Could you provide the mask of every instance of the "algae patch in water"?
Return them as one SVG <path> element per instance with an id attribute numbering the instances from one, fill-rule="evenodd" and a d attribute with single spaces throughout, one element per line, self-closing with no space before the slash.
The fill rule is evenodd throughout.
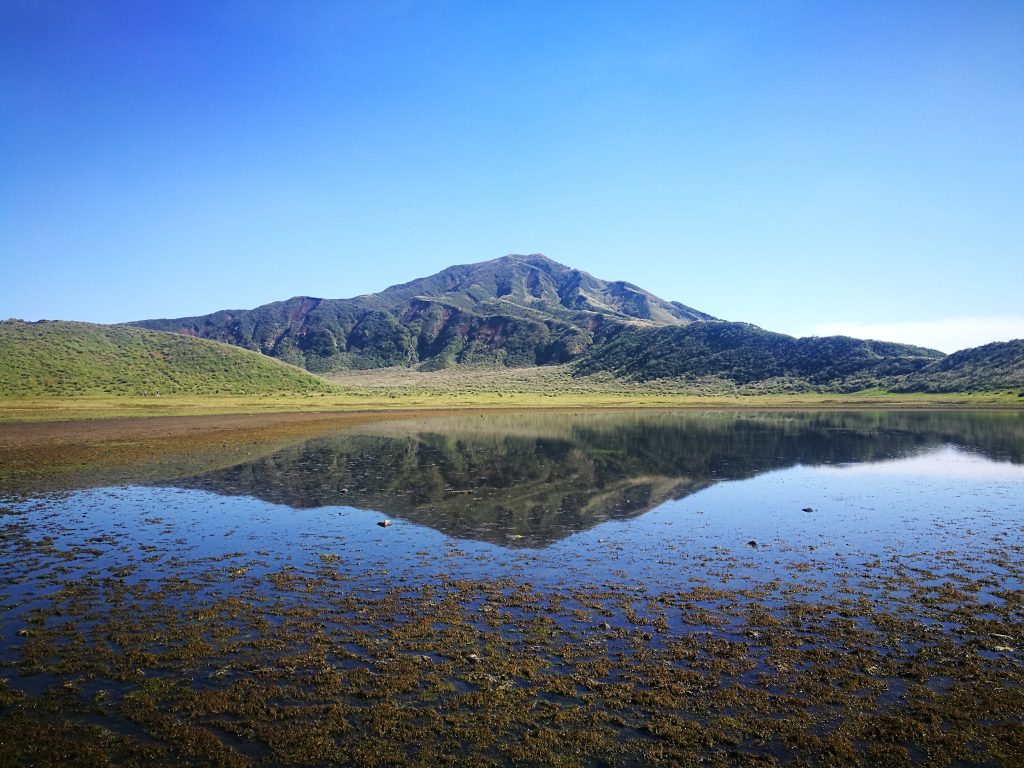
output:
<path id="1" fill-rule="evenodd" d="M 0 681 L 0 763 L 7 765 L 335 765 L 866 764 L 1011 764 L 1020 759 L 1024 692 L 1022 593 L 1000 589 L 986 567 L 953 561 L 948 572 L 926 571 L 896 560 L 837 572 L 827 599 L 794 568 L 794 578 L 729 589 L 701 586 L 665 592 L 614 582 L 584 586 L 567 582 L 542 589 L 515 579 L 447 577 L 423 584 L 368 573 L 336 552 L 299 564 L 243 551 L 183 562 L 167 547 L 142 579 L 130 564 L 141 557 L 118 536 L 62 548 L 15 521 L 2 527 L 6 659 Z M 1021 580 L 1021 549 L 991 541 L 990 561 L 1002 580 Z"/>

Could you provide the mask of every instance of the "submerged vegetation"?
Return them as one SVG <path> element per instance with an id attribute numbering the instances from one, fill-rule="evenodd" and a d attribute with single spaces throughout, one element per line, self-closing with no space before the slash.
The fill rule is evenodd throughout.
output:
<path id="1" fill-rule="evenodd" d="M 447 416 L 366 424 L 303 442 L 275 429 L 263 443 L 233 443 L 219 459 L 188 435 L 181 462 L 154 453 L 135 478 L 115 467 L 87 474 L 88 491 L 58 482 L 24 499 L 0 478 L 0 689 L 0 766 L 156 766 L 566 766 L 1016 766 L 1024 759 L 1020 737 L 1024 708 L 1023 532 L 1013 502 L 1024 454 L 1024 413 L 736 413 Z M 932 509 L 930 492 L 945 493 L 947 480 L 900 474 L 852 500 L 841 497 L 859 468 L 956 449 L 969 469 L 998 468 L 1004 480 L 980 474 L 965 486 L 961 501 Z M 119 426 L 118 452 L 142 442 L 135 422 Z M 754 475 L 758 500 L 734 481 Z M 806 483 L 798 479 L 817 463 L 829 468 Z M 712 492 L 686 494 L 724 479 Z M 75 424 L 73 433 L 105 427 Z M 781 482 L 777 469 L 797 465 Z M 398 518 L 385 529 L 381 512 Z M 874 521 L 885 533 L 863 532 Z M 84 443 L 67 434 L 64 447 Z"/>
<path id="2" fill-rule="evenodd" d="M 92 578 L 42 577 L 55 596 L 19 618 L 16 668 L 38 680 L 43 695 L 29 696 L 0 680 L 0 761 L 6 765 L 57 764 L 73 754 L 75 765 L 365 766 L 660 765 L 1014 765 L 1020 758 L 1019 724 L 1024 711 L 1019 653 L 1002 637 L 1020 637 L 1020 597 L 992 587 L 984 573 L 944 572 L 948 584 L 937 588 L 909 562 L 892 559 L 867 568 L 834 568 L 848 584 L 834 602 L 818 601 L 808 581 L 768 582 L 737 590 L 698 583 L 665 593 L 613 583 L 541 591 L 511 580 L 445 578 L 437 586 L 409 584 L 382 590 L 352 572 L 343 553 L 329 549 L 298 567 L 247 551 L 186 564 L 187 578 L 164 545 L 139 555 L 168 566 L 141 580 L 138 565 L 117 552 L 117 538 L 85 546 L 53 547 L 26 535 L 15 521 L 0 534 L 6 563 L 29 561 L 41 570 L 70 560 L 97 571 Z M 728 570 L 742 554 L 719 556 L 704 567 Z M 1020 578 L 1009 551 L 998 547 L 993 556 Z M 820 568 L 821 559 L 810 552 L 792 573 Z M 868 600 L 859 594 L 869 583 L 881 596 Z M 457 548 L 436 557 L 461 557 Z"/>

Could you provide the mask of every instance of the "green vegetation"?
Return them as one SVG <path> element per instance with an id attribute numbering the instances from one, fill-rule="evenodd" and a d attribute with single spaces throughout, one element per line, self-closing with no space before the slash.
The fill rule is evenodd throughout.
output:
<path id="1" fill-rule="evenodd" d="M 170 395 L 210 395 L 308 394 L 333 392 L 332 385 L 306 372 L 258 354 L 203 339 L 124 326 L 109 326 L 60 321 L 32 323 L 8 321 L 0 323 L 0 398 L 19 400 L 36 398 L 99 397 L 141 397 L 149 400 Z"/>
<path id="2" fill-rule="evenodd" d="M 540 256 L 509 256 L 478 264 L 462 265 L 373 294 L 338 300 L 300 297 L 245 311 L 223 311 L 202 317 L 140 321 L 141 326 L 210 338 L 248 348 L 325 375 L 371 369 L 412 369 L 426 373 L 458 368 L 527 369 L 544 382 L 539 366 L 556 368 L 560 391 L 607 392 L 608 376 L 625 382 L 610 389 L 636 395 L 629 383 L 643 384 L 639 394 L 647 398 L 653 391 L 715 396 L 860 392 L 873 389 L 941 393 L 1024 389 L 1024 342 L 995 345 L 946 357 L 940 352 L 910 345 L 837 336 L 799 339 L 744 323 L 725 322 L 676 302 L 667 302 L 629 283 L 603 281 Z M 579 388 L 563 382 L 565 369 L 581 382 Z M 532 382 L 530 392 L 544 392 L 539 383 Z"/>
<path id="3" fill-rule="evenodd" d="M 294 413 L 353 410 L 352 398 L 330 397 L 325 393 L 301 395 L 279 394 L 257 395 L 179 395 L 159 396 L 90 395 L 80 396 L 0 397 L 0 422 L 58 421 L 153 417 L 158 416 L 197 416 L 235 414 Z"/>
<path id="4" fill-rule="evenodd" d="M 850 392 L 890 384 L 900 376 L 912 373 L 941 358 L 942 353 L 914 346 L 841 337 L 815 337 L 798 339 L 742 323 L 711 321 L 677 327 L 627 330 L 583 357 L 574 367 L 574 374 L 583 375 L 606 372 L 618 377 L 643 381 L 684 378 L 713 377 L 739 385 L 772 381 L 779 391 L 803 391 L 824 390 Z"/>
<path id="5" fill-rule="evenodd" d="M 640 381 L 621 378 L 605 373 L 586 376 L 574 375 L 571 365 L 510 369 L 480 368 L 454 368 L 428 373 L 402 368 L 339 372 L 327 378 L 342 387 L 344 396 L 327 398 L 331 401 L 361 402 L 368 408 L 506 407 L 513 408 L 562 407 L 678 407 L 682 408 L 747 407 L 848 407 L 871 406 L 894 407 L 947 407 L 1024 406 L 1024 398 L 1017 398 L 1018 390 L 939 393 L 932 392 L 894 393 L 875 386 L 852 392 L 789 388 L 786 381 L 757 381 L 744 385 L 713 377 Z"/>
<path id="6" fill-rule="evenodd" d="M 463 364 L 488 364 L 512 367 L 567 362 L 610 333 L 638 324 L 653 327 L 709 320 L 711 316 L 675 302 L 667 302 L 629 283 L 604 281 L 541 256 L 512 256 L 477 264 L 454 266 L 437 274 L 371 294 L 345 299 L 298 297 L 248 310 L 229 310 L 201 317 L 139 321 L 137 325 L 154 329 L 188 333 L 249 348 L 318 372 L 396 366 L 423 366 L 427 371 Z"/>
<path id="7" fill-rule="evenodd" d="M 1021 397 L 1024 397 L 1024 338 L 1007 342 L 995 343 L 956 352 L 930 364 L 894 387 L 895 392 L 938 392 L 1007 391 L 1020 390 Z"/>
<path id="8" fill-rule="evenodd" d="M 0 421 L 88 419 L 133 416 L 412 409 L 674 407 L 925 407 L 1024 406 L 1024 342 L 991 345 L 945 357 L 921 348 L 843 338 L 797 339 L 743 324 L 708 321 L 682 326 L 622 330 L 576 362 L 512 368 L 490 364 L 438 366 L 436 370 L 398 366 L 333 372 L 324 379 L 256 353 L 201 339 L 126 326 L 104 326 L 65 322 L 9 322 L 0 323 Z M 452 342 L 448 348 L 452 358 L 472 356 L 474 344 L 462 348 Z"/>
<path id="9" fill-rule="evenodd" d="M 852 393 L 808 392 L 779 392 L 759 384 L 728 388 L 718 381 L 691 383 L 676 381 L 633 382 L 600 377 L 574 378 L 565 365 L 523 369 L 449 369 L 428 374 L 399 367 L 333 374 L 329 380 L 338 386 L 327 391 L 302 394 L 274 393 L 251 395 L 166 395 L 159 397 L 106 394 L 18 397 L 0 396 L 0 422 L 25 421 L 53 421 L 133 417 L 279 413 L 485 409 L 726 408 L 949 408 L 1024 407 L 1024 398 L 1017 397 L 1017 391 L 958 393 L 892 393 L 878 388 Z"/>

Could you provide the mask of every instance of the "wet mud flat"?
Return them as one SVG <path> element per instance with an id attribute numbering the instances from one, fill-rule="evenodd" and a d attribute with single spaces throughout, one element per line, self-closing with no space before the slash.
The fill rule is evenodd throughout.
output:
<path id="1" fill-rule="evenodd" d="M 373 512 L 324 510 L 342 521 L 335 530 L 306 515 L 284 534 L 226 522 L 223 527 L 190 527 L 175 511 L 173 493 L 110 489 L 7 504 L 0 516 L 0 765 L 382 765 L 922 765 L 1011 766 L 1024 762 L 1024 536 L 1019 519 L 942 521 L 901 546 L 851 546 L 838 537 L 791 537 L 720 543 L 678 530 L 695 526 L 697 510 L 677 509 L 653 522 L 675 532 L 622 543 L 615 529 L 579 534 L 568 551 L 519 550 L 444 538 L 404 521 L 379 529 Z M 216 497 L 185 494 L 180 506 L 217 505 Z"/>
<path id="2" fill-rule="evenodd" d="M 148 476 L 164 478 L 190 474 L 205 465 L 230 465 L 281 446 L 308 440 L 310 436 L 380 420 L 394 420 L 401 416 L 379 412 L 352 412 L 348 413 L 282 413 L 212 416 L 178 416 L 89 420 L 66 422 L 24 422 L 0 423 L 0 491 L 65 488 L 71 489 L 94 484 L 96 476 L 102 476 L 106 482 L 137 481 Z"/>

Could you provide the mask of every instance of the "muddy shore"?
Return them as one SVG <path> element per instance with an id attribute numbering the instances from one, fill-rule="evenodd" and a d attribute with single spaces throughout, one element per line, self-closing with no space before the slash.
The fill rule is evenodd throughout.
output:
<path id="1" fill-rule="evenodd" d="M 93 475 L 101 471 L 106 480 L 118 482 L 118 469 L 122 467 L 124 478 L 142 476 L 155 472 L 173 476 L 176 470 L 191 471 L 214 462 L 224 463 L 277 449 L 293 442 L 306 440 L 328 432 L 363 423 L 407 417 L 417 413 L 349 412 L 345 413 L 280 413 L 249 415 L 177 416 L 60 422 L 28 422 L 0 424 L 0 489 L 29 491 L 44 487 L 49 488 L 88 486 Z"/>

